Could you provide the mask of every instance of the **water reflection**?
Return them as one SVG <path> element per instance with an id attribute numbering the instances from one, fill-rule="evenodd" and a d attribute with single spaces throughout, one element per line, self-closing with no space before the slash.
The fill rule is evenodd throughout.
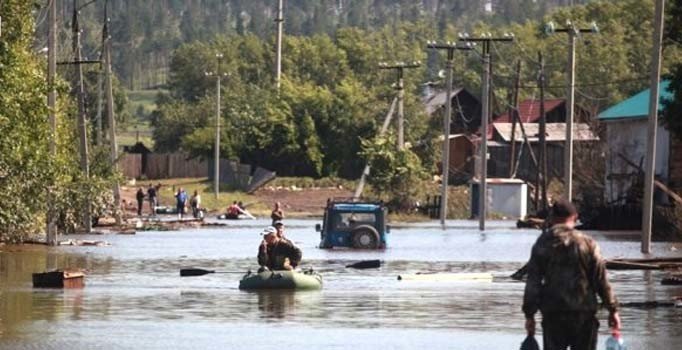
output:
<path id="1" fill-rule="evenodd" d="M 252 294 L 256 294 L 258 301 L 258 309 L 260 312 L 262 318 L 268 319 L 272 318 L 277 319 L 282 319 L 294 314 L 296 305 L 295 291 L 261 291 L 259 292 L 249 292 Z"/>

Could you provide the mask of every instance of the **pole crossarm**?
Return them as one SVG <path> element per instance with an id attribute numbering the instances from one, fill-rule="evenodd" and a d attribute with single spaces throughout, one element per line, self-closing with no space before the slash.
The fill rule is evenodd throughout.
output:
<path id="1" fill-rule="evenodd" d="M 100 64 L 103 62 L 100 60 L 80 60 L 76 61 L 65 61 L 55 63 L 58 65 L 71 65 L 90 64 Z"/>

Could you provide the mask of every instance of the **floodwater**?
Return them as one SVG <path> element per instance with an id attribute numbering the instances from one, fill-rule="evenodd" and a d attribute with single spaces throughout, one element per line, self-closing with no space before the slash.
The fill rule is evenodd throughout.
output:
<path id="1" fill-rule="evenodd" d="M 524 337 L 523 316 L 520 310 L 524 284 L 505 278 L 525 263 L 539 231 L 513 229 L 511 222 L 491 222 L 486 233 L 480 233 L 474 221 L 451 221 L 444 232 L 434 222 L 394 227 L 389 237 L 389 249 L 382 251 L 320 250 L 313 220 L 289 220 L 286 235 L 304 250 L 304 266 L 323 270 L 324 288 L 318 292 L 244 292 L 237 289 L 241 272 L 254 268 L 260 230 L 267 225 L 267 221 L 237 221 L 227 227 L 163 232 L 140 232 L 135 235 L 69 236 L 64 238 L 104 240 L 112 244 L 104 247 L 0 247 L 0 349 L 349 349 L 517 349 Z M 682 343 L 682 308 L 625 308 L 621 311 L 624 337 L 631 349 L 673 349 Z M 661 273 L 636 271 L 626 272 L 612 271 L 610 275 L 616 292 L 622 302 L 665 301 L 682 294 L 682 287 L 660 286 Z M 87 270 L 86 287 L 81 290 L 38 290 L 31 287 L 31 273 L 56 268 L 81 268 Z M 496 277 L 492 282 L 470 281 L 397 281 L 397 275 L 428 271 L 467 272 L 490 272 Z M 636 237 L 611 236 L 594 233 L 606 257 L 642 257 Z M 385 262 L 379 270 L 354 270 L 343 268 L 347 264 L 364 259 L 380 259 Z M 235 273 L 213 274 L 196 277 L 179 277 L 179 269 L 195 267 Z M 670 243 L 654 243 L 655 256 L 679 256 Z M 606 328 L 602 325 L 599 349 L 604 347 Z M 604 326 L 606 315 L 601 311 L 600 318 Z"/>

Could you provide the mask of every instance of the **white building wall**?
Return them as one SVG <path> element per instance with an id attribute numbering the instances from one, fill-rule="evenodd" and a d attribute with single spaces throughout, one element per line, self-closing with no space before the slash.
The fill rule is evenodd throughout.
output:
<path id="1" fill-rule="evenodd" d="M 625 195 L 630 187 L 631 181 L 618 175 L 636 172 L 634 168 L 627 164 L 618 154 L 621 154 L 637 165 L 644 164 L 647 145 L 647 119 L 640 118 L 632 120 L 627 119 L 605 122 L 606 128 L 605 150 L 606 168 L 605 191 L 607 201 L 613 202 Z M 670 133 L 660 124 L 657 130 L 657 137 L 655 171 L 657 178 L 662 179 L 664 183 L 668 181 Z M 612 174 L 617 175 L 612 178 Z"/>

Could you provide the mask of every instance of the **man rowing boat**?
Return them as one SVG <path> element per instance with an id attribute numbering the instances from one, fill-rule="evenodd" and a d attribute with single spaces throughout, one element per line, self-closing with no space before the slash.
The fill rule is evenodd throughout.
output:
<path id="1" fill-rule="evenodd" d="M 265 267 L 271 270 L 293 270 L 300 262 L 302 258 L 302 253 L 300 249 L 287 240 L 279 238 L 277 231 L 274 227 L 268 227 L 260 234 L 264 237 L 259 247 L 258 258 L 258 262 L 262 269 Z"/>

